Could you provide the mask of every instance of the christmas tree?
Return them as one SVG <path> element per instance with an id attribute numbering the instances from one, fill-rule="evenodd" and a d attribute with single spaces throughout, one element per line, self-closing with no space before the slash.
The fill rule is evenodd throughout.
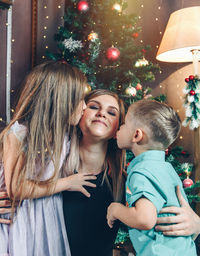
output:
<path id="1" fill-rule="evenodd" d="M 59 28 L 58 32 L 55 36 L 58 48 L 56 53 L 47 52 L 47 56 L 53 59 L 64 59 L 69 63 L 77 67 L 85 73 L 88 79 L 88 90 L 96 88 L 105 88 L 118 92 L 126 103 L 130 104 L 134 101 L 144 98 L 152 97 L 150 93 L 151 88 L 144 88 L 143 83 L 155 80 L 155 72 L 159 70 L 158 66 L 145 59 L 145 52 L 150 50 L 150 46 L 143 46 L 137 42 L 137 38 L 142 28 L 137 25 L 138 16 L 131 14 L 127 14 L 127 2 L 123 0 L 109 0 L 105 1 L 95 0 L 89 2 L 85 1 L 72 0 L 67 2 L 66 11 L 64 18 L 64 26 Z M 166 98 L 161 94 L 157 99 L 162 101 Z"/>

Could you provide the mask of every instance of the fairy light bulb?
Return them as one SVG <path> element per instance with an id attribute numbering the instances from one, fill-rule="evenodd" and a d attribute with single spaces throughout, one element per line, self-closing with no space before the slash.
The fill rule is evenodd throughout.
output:
<path id="1" fill-rule="evenodd" d="M 122 8 L 120 4 L 116 3 L 115 3 L 112 8 L 112 9 L 117 11 L 120 12 L 122 11 Z"/>

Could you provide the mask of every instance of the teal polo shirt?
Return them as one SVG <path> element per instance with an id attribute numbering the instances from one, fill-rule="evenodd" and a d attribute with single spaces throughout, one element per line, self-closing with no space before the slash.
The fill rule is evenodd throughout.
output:
<path id="1" fill-rule="evenodd" d="M 181 181 L 179 177 L 171 164 L 165 161 L 165 151 L 149 150 L 139 155 L 132 160 L 127 171 L 128 175 L 126 183 L 126 200 L 129 206 L 130 207 L 135 206 L 135 202 L 143 196 L 152 202 L 156 208 L 158 216 L 160 216 L 159 212 L 163 207 L 172 206 L 180 206 L 176 194 L 176 186 L 179 185 L 184 198 L 187 200 Z M 191 236 L 186 237 L 182 236 L 174 237 L 164 236 L 161 232 L 157 232 L 154 228 L 150 230 L 141 230 L 129 228 L 129 232 L 130 238 L 138 256 L 197 256 L 196 248 Z M 166 216 L 166 214 L 161 215 Z"/>

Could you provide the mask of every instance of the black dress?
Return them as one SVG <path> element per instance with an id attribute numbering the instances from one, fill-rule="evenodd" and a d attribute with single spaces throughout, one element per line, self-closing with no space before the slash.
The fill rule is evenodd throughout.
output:
<path id="1" fill-rule="evenodd" d="M 97 179 L 93 181 L 97 186 L 94 188 L 86 187 L 87 191 L 92 195 L 88 198 L 79 192 L 71 192 L 67 191 L 63 192 L 63 205 L 65 222 L 72 256 L 111 256 L 114 243 L 117 233 L 119 225 L 117 221 L 112 229 L 107 225 L 106 213 L 107 215 L 107 208 L 113 200 L 113 197 L 105 181 L 102 185 L 103 171 L 97 175 Z M 109 179 L 111 183 L 111 179 L 109 178 Z"/>

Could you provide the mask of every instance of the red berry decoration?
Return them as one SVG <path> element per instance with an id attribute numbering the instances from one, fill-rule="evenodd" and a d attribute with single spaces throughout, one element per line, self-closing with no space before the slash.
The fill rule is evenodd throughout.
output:
<path id="1" fill-rule="evenodd" d="M 193 95 L 191 96 L 195 95 L 195 91 L 193 90 L 191 90 L 190 93 L 190 95 Z"/>
<path id="2" fill-rule="evenodd" d="M 189 80 L 194 80 L 195 77 L 192 75 L 190 75 L 189 78 Z"/>
<path id="3" fill-rule="evenodd" d="M 84 12 L 88 10 L 89 8 L 88 2 L 86 1 L 80 1 L 77 6 L 78 10 L 80 11 L 84 11 Z"/>
<path id="4" fill-rule="evenodd" d="M 136 32 L 132 34 L 132 36 L 135 40 L 137 38 L 139 34 L 137 33 L 139 32 Z"/>
<path id="5" fill-rule="evenodd" d="M 107 51 L 106 55 L 107 55 L 108 60 L 110 60 L 114 61 L 118 59 L 120 55 L 120 51 L 115 47 L 110 47 Z"/>
<path id="6" fill-rule="evenodd" d="M 183 180 L 183 185 L 185 188 L 190 187 L 193 185 L 193 181 L 189 178 L 187 178 Z"/>
<path id="7" fill-rule="evenodd" d="M 188 83 L 190 81 L 189 78 L 185 78 L 185 82 Z"/>

